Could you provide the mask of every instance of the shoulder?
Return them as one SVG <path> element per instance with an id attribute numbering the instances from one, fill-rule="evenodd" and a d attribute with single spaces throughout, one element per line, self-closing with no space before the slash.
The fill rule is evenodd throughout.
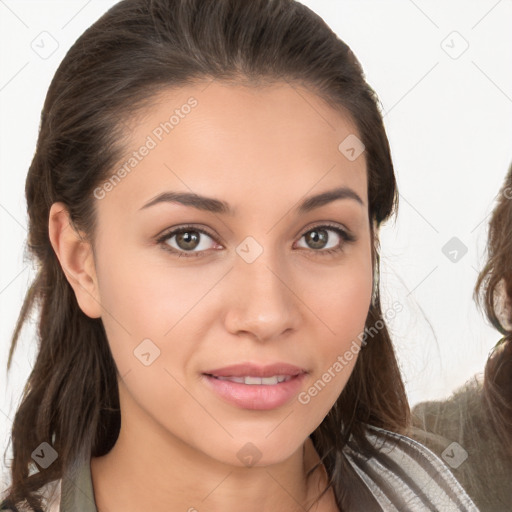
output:
<path id="1" fill-rule="evenodd" d="M 512 495 L 509 476 L 512 471 L 512 459 L 504 449 L 502 441 L 489 421 L 483 395 L 482 382 L 476 377 L 457 390 L 448 400 L 421 403 L 413 408 L 413 426 L 407 434 L 426 446 L 447 462 L 452 473 L 467 491 L 478 506 L 483 510 L 512 510 Z"/>
<path id="2" fill-rule="evenodd" d="M 481 379 L 476 375 L 465 384 L 454 392 L 452 396 L 446 400 L 428 401 L 417 404 L 412 410 L 412 419 L 415 427 L 422 428 L 432 432 L 449 430 L 454 428 L 458 430 L 462 417 L 479 422 L 483 416 L 482 399 L 482 393 L 483 389 Z M 461 414 L 465 411 L 472 414 Z"/>
<path id="3" fill-rule="evenodd" d="M 49 482 L 38 489 L 37 493 L 41 496 L 43 509 L 46 512 L 69 512 L 73 511 L 88 512 L 97 512 L 96 502 L 95 504 L 90 465 L 90 457 L 76 458 L 64 472 L 63 477 Z"/>
<path id="4" fill-rule="evenodd" d="M 445 451 L 458 450 L 463 455 L 474 462 L 478 460 L 481 466 L 484 459 L 493 458 L 501 453 L 501 444 L 492 429 L 487 417 L 483 401 L 482 384 L 477 378 L 473 378 L 460 388 L 447 400 L 422 402 L 412 409 L 412 424 L 408 435 L 426 446 L 439 456 L 444 456 Z M 447 461 L 461 483 L 469 483 L 468 477 L 465 473 L 473 471 L 473 463 L 461 465 L 464 460 Z"/>
<path id="5" fill-rule="evenodd" d="M 374 495 L 385 511 L 407 510 L 413 512 L 432 510 L 441 510 L 445 512 L 459 511 L 478 512 L 478 510 L 462 487 L 441 460 L 427 448 L 414 440 L 403 435 L 370 426 L 367 432 L 367 439 L 374 449 L 370 458 L 347 446 L 345 454 L 352 467 Z"/>
<path id="6" fill-rule="evenodd" d="M 49 482 L 39 488 L 37 492 L 42 498 L 41 502 L 44 512 L 60 512 L 61 508 L 60 506 L 61 492 L 61 479 L 57 479 Z M 1 512 L 13 512 L 13 509 L 9 508 L 0 508 Z"/>
<path id="7" fill-rule="evenodd" d="M 61 486 L 62 480 L 58 479 L 48 483 L 42 489 L 42 493 L 45 498 L 46 508 L 47 512 L 60 512 Z"/>

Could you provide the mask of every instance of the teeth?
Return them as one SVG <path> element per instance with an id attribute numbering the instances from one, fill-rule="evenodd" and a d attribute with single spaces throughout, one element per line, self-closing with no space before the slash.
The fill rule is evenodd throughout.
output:
<path id="1" fill-rule="evenodd" d="M 277 376 L 267 377 L 255 377 L 251 376 L 239 377 L 220 377 L 215 377 L 220 380 L 224 380 L 249 385 L 275 385 L 282 382 L 290 380 L 292 376 L 278 375 Z"/>
<path id="2" fill-rule="evenodd" d="M 215 377 L 219 379 L 220 380 L 225 380 L 238 383 L 244 383 L 244 377 L 219 377 Z"/>

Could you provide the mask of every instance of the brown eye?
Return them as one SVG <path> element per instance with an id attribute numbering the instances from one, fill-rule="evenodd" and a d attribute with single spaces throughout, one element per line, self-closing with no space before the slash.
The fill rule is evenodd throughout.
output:
<path id="1" fill-rule="evenodd" d="M 176 239 L 176 243 L 179 247 L 181 249 L 188 251 L 195 249 L 199 244 L 200 238 L 200 234 L 196 231 L 186 231 L 175 235 Z"/>
<path id="2" fill-rule="evenodd" d="M 316 228 L 310 231 L 304 235 L 306 242 L 311 248 L 316 249 L 320 249 L 324 248 L 329 238 L 327 231 L 329 230 L 322 229 Z"/>
<path id="3" fill-rule="evenodd" d="M 158 238 L 157 242 L 162 245 L 164 249 L 179 256 L 201 256 L 210 249 L 215 248 L 215 241 L 212 235 L 203 230 L 198 228 L 185 226 L 171 231 Z"/>
<path id="4" fill-rule="evenodd" d="M 306 249 L 310 249 L 320 254 L 330 254 L 342 251 L 346 243 L 353 242 L 356 240 L 354 236 L 337 226 L 325 225 L 320 225 L 308 231 L 300 238 L 305 240 L 306 244 Z"/>

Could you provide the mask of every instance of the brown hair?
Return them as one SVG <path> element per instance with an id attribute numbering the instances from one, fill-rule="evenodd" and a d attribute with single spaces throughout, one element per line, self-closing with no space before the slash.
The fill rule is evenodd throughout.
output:
<path id="1" fill-rule="evenodd" d="M 101 319 L 91 319 L 82 312 L 52 248 L 48 232 L 49 209 L 54 202 L 61 201 L 68 207 L 73 224 L 93 241 L 95 229 L 94 188 L 106 180 L 123 153 L 123 120 L 142 110 L 159 91 L 208 79 L 255 85 L 285 80 L 306 87 L 353 119 L 365 148 L 368 180 L 369 218 L 377 227 L 394 213 L 398 198 L 391 154 L 376 95 L 366 82 L 361 66 L 347 45 L 312 11 L 294 0 L 122 0 L 85 31 L 67 53 L 51 82 L 43 108 L 37 148 L 26 179 L 26 195 L 29 218 L 28 247 L 39 263 L 38 274 L 28 291 L 15 328 L 9 355 L 8 369 L 21 329 L 34 305 L 41 307 L 38 326 L 39 350 L 12 425 L 12 483 L 7 503 L 13 506 L 22 501 L 34 509 L 40 508 L 40 497 L 36 492 L 43 484 L 61 477 L 71 464 L 108 453 L 116 441 L 121 426 L 116 369 Z M 365 434 L 366 424 L 401 432 L 408 421 L 409 411 L 405 390 L 377 295 L 368 313 L 366 329 L 373 329 L 370 340 L 359 355 L 355 368 L 339 399 L 311 437 L 327 471 L 340 509 L 348 509 L 365 491 L 339 452 L 349 443 L 361 451 L 368 450 Z M 32 451 L 45 440 L 58 452 L 58 459 L 46 469 L 29 476 Z M 378 266 L 378 243 L 373 250 L 374 265 Z"/>
<path id="2" fill-rule="evenodd" d="M 489 225 L 487 252 L 487 261 L 478 278 L 475 288 L 475 296 L 479 304 L 483 305 L 487 316 L 492 325 L 504 336 L 491 353 L 485 367 L 483 390 L 485 402 L 493 428 L 512 457 L 512 163 L 499 194 Z"/>

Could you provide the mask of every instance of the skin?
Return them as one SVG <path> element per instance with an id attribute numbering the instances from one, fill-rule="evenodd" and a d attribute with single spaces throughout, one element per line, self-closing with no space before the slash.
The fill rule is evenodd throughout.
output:
<path id="1" fill-rule="evenodd" d="M 96 503 L 100 511 L 239 510 L 241 502 L 245 511 L 305 510 L 327 482 L 322 465 L 306 482 L 306 473 L 319 459 L 308 436 L 317 428 L 342 391 L 354 366 L 356 356 L 305 406 L 295 398 L 279 408 L 264 411 L 244 409 L 226 402 L 203 383 L 202 371 L 248 361 L 264 364 L 284 361 L 308 370 L 301 391 L 307 391 L 350 346 L 364 328 L 372 291 L 371 235 L 368 206 L 365 154 L 351 162 L 337 148 L 348 135 L 357 133 L 352 121 L 308 90 L 281 83 L 262 88 L 213 82 L 160 93 L 153 107 L 131 121 L 126 156 L 137 150 L 160 123 L 192 96 L 199 102 L 104 198 L 95 201 L 99 221 L 93 248 L 70 224 L 64 203 L 52 204 L 49 221 L 51 242 L 83 312 L 94 319 L 101 316 L 118 370 L 122 425 L 117 443 L 106 456 L 90 459 Z M 203 211 L 176 203 L 162 203 L 140 210 L 143 205 L 165 190 L 191 192 L 227 201 L 235 210 L 234 216 Z M 160 244 L 155 240 L 166 230 L 191 223 L 216 235 L 200 235 L 199 257 L 178 256 L 163 249 L 166 245 L 185 252 L 175 236 Z M 339 199 L 300 215 L 293 210 L 304 198 L 339 187 L 350 187 L 362 200 Z M 314 244 L 310 231 L 328 223 L 349 231 L 357 240 L 348 243 L 328 227 L 324 246 Z M 148 337 L 160 349 L 160 355 L 147 367 L 133 355 L 137 346 Z M 247 263 L 235 250 L 250 235 L 264 250 L 252 263 Z M 245 466 L 236 453 L 250 441 L 262 456 L 253 467 Z M 336 510 L 332 490 L 310 510 Z M 339 245 L 342 250 L 330 255 L 321 252 Z"/>

